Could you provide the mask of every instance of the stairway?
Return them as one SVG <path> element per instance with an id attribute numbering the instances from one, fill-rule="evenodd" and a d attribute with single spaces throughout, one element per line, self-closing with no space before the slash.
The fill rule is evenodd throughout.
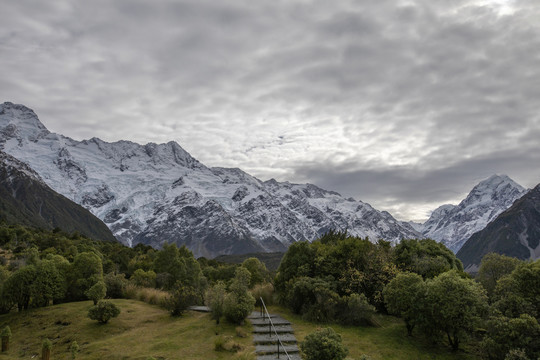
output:
<path id="1" fill-rule="evenodd" d="M 253 337 L 256 349 L 257 360 L 273 360 L 278 359 L 278 341 L 275 333 L 276 331 L 291 360 L 301 360 L 298 345 L 292 328 L 290 322 L 277 315 L 270 314 L 275 329 L 271 328 L 270 322 L 267 316 L 262 317 L 261 313 L 256 311 L 251 314 L 248 318 L 253 326 Z M 284 351 L 283 347 L 279 346 L 279 359 L 288 360 L 287 356 Z"/>

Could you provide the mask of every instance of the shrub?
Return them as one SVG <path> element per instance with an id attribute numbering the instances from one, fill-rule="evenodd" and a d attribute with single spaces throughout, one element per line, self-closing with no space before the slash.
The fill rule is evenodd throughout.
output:
<path id="1" fill-rule="evenodd" d="M 236 336 L 242 338 L 246 338 L 248 335 L 246 331 L 241 327 L 236 327 L 235 332 L 236 330 Z"/>
<path id="2" fill-rule="evenodd" d="M 226 339 L 222 336 L 220 335 L 214 339 L 214 350 L 219 352 L 227 350 L 225 349 Z"/>
<path id="3" fill-rule="evenodd" d="M 352 295 L 342 298 L 343 306 L 341 306 L 342 310 L 340 316 L 340 322 L 347 325 L 374 325 L 373 316 L 375 313 L 375 307 L 370 304 L 364 294 L 352 294 Z"/>
<path id="4" fill-rule="evenodd" d="M 525 351 L 521 349 L 513 349 L 511 350 L 510 350 L 504 359 L 505 360 L 529 360 Z"/>
<path id="5" fill-rule="evenodd" d="M 180 286 L 172 292 L 171 296 L 167 302 L 167 308 L 170 312 L 172 316 L 178 316 L 182 315 L 189 306 L 197 304 L 200 300 L 199 294 L 193 287 L 189 286 Z"/>
<path id="6" fill-rule="evenodd" d="M 85 295 L 91 300 L 93 300 L 94 305 L 97 305 L 97 302 L 105 297 L 106 293 L 107 293 L 107 289 L 104 281 L 98 281 L 91 287 L 86 291 L 85 290 Z"/>
<path id="7" fill-rule="evenodd" d="M 112 318 L 116 317 L 120 314 L 120 310 L 117 306 L 110 302 L 106 301 L 100 301 L 98 304 L 89 309 L 88 313 L 88 317 L 93 320 L 97 320 L 99 322 L 104 324 L 108 322 Z"/>
<path id="8" fill-rule="evenodd" d="M 224 300 L 226 295 L 226 291 L 225 286 L 222 281 L 218 281 L 212 288 L 208 289 L 205 295 L 205 304 L 209 307 L 211 311 L 211 315 L 212 319 L 216 320 L 216 324 L 219 324 L 221 316 L 223 315 Z"/>
<path id="9" fill-rule="evenodd" d="M 305 339 L 301 344 L 301 350 L 304 355 L 306 360 L 344 360 L 348 353 L 348 349 L 342 345 L 341 336 L 335 332 L 332 328 L 326 328 L 317 331 L 314 333 L 307 335 Z"/>
<path id="10" fill-rule="evenodd" d="M 76 359 L 77 355 L 79 351 L 79 346 L 77 342 L 75 341 L 73 341 L 70 346 L 69 349 L 71 354 L 71 358 L 72 360 Z"/>
<path id="11" fill-rule="evenodd" d="M 125 274 L 122 273 L 118 274 L 113 273 L 109 273 L 104 276 L 104 281 L 107 289 L 106 296 L 110 298 L 124 298 L 125 296 L 124 292 L 129 282 L 125 278 Z"/>
<path id="12" fill-rule="evenodd" d="M 253 311 L 255 300 L 248 292 L 240 293 L 233 292 L 226 295 L 224 302 L 224 314 L 227 320 L 232 323 L 237 324 L 242 324 L 247 316 Z"/>

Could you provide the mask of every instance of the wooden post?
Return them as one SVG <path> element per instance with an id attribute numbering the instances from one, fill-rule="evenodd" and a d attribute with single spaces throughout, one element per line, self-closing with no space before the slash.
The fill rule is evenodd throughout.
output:
<path id="1" fill-rule="evenodd" d="M 49 339 L 45 339 L 43 342 L 42 347 L 42 360 L 50 360 L 50 359 L 52 344 Z"/>

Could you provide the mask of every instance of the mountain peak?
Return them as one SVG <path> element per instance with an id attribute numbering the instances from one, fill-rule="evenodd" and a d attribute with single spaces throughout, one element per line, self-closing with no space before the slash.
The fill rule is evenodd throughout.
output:
<path id="1" fill-rule="evenodd" d="M 33 142 L 38 138 L 43 137 L 50 133 L 46 127 L 41 122 L 33 110 L 23 105 L 11 103 L 12 102 L 5 102 L 0 105 L 0 133 L 2 134 L 7 138 L 17 138 L 19 142 L 26 138 Z"/>
<path id="2" fill-rule="evenodd" d="M 435 210 L 428 221 L 424 224 L 423 235 L 444 243 L 448 247 L 456 253 L 468 238 L 474 233 L 482 229 L 499 215 L 503 211 L 510 207 L 514 201 L 522 196 L 526 193 L 526 189 L 521 186 L 506 175 L 492 175 L 475 186 L 467 196 L 459 205 L 444 205 Z"/>

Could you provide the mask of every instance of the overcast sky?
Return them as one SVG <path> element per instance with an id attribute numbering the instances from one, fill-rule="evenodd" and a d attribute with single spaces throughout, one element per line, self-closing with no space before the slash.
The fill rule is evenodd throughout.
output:
<path id="1" fill-rule="evenodd" d="M 444 203 L 458 203 L 477 182 L 495 173 L 506 174 L 528 188 L 540 183 L 540 2 L 536 0 L 409 0 L 310 1 L 306 0 L 108 0 L 76 1 L 8 0 L 0 2 L 0 101 L 20 103 L 34 109 L 48 129 L 82 141 L 95 136 L 107 141 L 129 140 L 141 143 L 175 141 L 207 166 L 238 167 L 263 180 L 274 178 L 281 181 L 308 182 L 369 203 L 403 220 L 425 220 L 431 210 Z"/>

